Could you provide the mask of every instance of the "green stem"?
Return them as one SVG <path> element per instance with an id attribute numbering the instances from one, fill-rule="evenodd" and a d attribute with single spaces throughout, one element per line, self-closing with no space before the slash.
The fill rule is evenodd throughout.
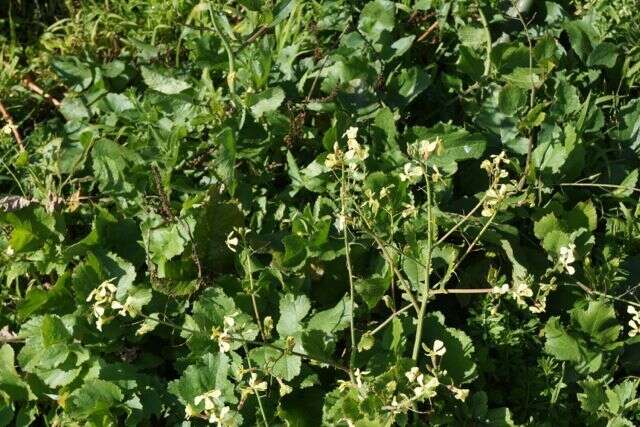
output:
<path id="1" fill-rule="evenodd" d="M 256 389 L 255 392 L 260 412 L 266 427 L 270 426 L 269 425 L 266 415 L 266 414 L 263 407 L 262 400 L 258 391 Z M 246 358 L 248 366 L 252 370 L 253 370 L 252 363 L 251 365 L 250 357 Z M 246 343 L 242 344 L 244 350 L 247 355 L 249 354 L 248 349 Z"/>
<path id="2" fill-rule="evenodd" d="M 226 38 L 222 33 L 219 28 L 217 23 L 212 9 L 211 8 L 211 3 L 208 8 L 213 28 L 220 38 L 223 46 L 227 54 L 228 60 L 228 67 L 227 82 L 232 99 L 235 101 L 236 97 L 235 86 L 235 61 L 233 53 L 229 44 Z"/>
<path id="3" fill-rule="evenodd" d="M 349 367 L 352 371 L 355 360 L 356 350 L 355 328 L 354 319 L 355 304 L 354 301 L 354 293 L 353 274 L 350 256 L 350 249 L 348 235 L 348 228 L 346 220 L 347 190 L 346 180 L 347 178 L 345 168 L 343 163 L 342 167 L 341 186 L 341 214 L 344 222 L 343 229 L 343 238 L 345 250 L 346 265 L 348 274 L 350 297 L 351 316 L 350 317 L 350 332 L 351 346 Z"/>
<path id="4" fill-rule="evenodd" d="M 425 268 L 425 278 L 420 309 L 417 321 L 417 326 L 412 355 L 413 362 L 417 361 L 420 347 L 422 340 L 423 325 L 426 312 L 426 307 L 429 299 L 430 291 L 430 271 L 433 242 L 433 222 L 432 211 L 431 186 L 428 175 L 425 173 L 427 200 L 427 258 Z"/>

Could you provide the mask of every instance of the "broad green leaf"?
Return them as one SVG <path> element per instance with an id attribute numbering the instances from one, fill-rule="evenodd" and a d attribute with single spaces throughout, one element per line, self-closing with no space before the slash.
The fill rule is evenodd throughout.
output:
<path id="1" fill-rule="evenodd" d="M 216 161 L 216 170 L 218 175 L 226 186 L 230 195 L 233 196 L 237 185 L 235 169 L 236 155 L 236 145 L 232 130 L 230 128 L 226 128 L 216 135 L 215 140 L 216 144 L 219 146 Z"/>
<path id="2" fill-rule="evenodd" d="M 352 315 L 351 308 L 348 297 L 345 297 L 338 302 L 335 307 L 327 310 L 321 311 L 315 314 L 309 319 L 308 328 L 311 329 L 323 331 L 328 334 L 334 334 L 349 327 Z"/>
<path id="3" fill-rule="evenodd" d="M 130 157 L 127 149 L 116 143 L 106 139 L 100 139 L 95 144 L 91 152 L 94 175 L 98 184 L 98 188 L 102 191 L 127 191 L 131 188 L 131 184 L 129 184 L 125 173 Z"/>
<path id="4" fill-rule="evenodd" d="M 563 326 L 562 326 L 558 317 L 551 317 L 548 321 L 544 329 L 544 334 L 546 339 L 545 346 L 545 351 L 560 360 L 564 360 L 577 362 L 581 360 L 581 350 L 580 345 L 576 339 L 570 335 Z"/>
<path id="5" fill-rule="evenodd" d="M 602 301 L 591 301 L 586 309 L 575 308 L 571 313 L 573 317 L 583 332 L 589 335 L 592 340 L 601 345 L 605 346 L 613 343 L 617 340 L 622 328 L 616 320 L 614 308 L 610 305 Z"/>
<path id="6" fill-rule="evenodd" d="M 163 72 L 162 73 L 156 70 L 143 66 L 141 69 L 141 73 L 144 81 L 147 86 L 152 89 L 167 95 L 175 95 L 191 87 L 191 84 L 187 82 L 167 75 Z"/>
<path id="7" fill-rule="evenodd" d="M 285 249 L 285 251 L 281 261 L 283 267 L 293 269 L 299 268 L 305 261 L 308 255 L 307 242 L 302 237 L 295 235 L 288 235 L 282 239 Z"/>
<path id="8" fill-rule="evenodd" d="M 372 42 L 378 42 L 381 36 L 385 32 L 389 32 L 393 30 L 395 23 L 395 6 L 393 2 L 386 0 L 375 0 L 367 3 L 362 10 L 359 18 L 358 27 L 361 32 Z"/>
<path id="9" fill-rule="evenodd" d="M 189 404 L 195 407 L 195 397 L 215 389 L 220 390 L 224 400 L 231 403 L 236 401 L 233 394 L 233 386 L 228 378 L 230 366 L 230 361 L 228 356 L 224 353 L 215 354 L 207 354 L 198 363 L 188 366 L 183 372 L 180 378 L 169 383 L 167 389 L 172 394 L 176 396 L 183 405 Z"/>
<path id="10" fill-rule="evenodd" d="M 68 121 L 85 119 L 90 117 L 89 111 L 81 99 L 77 97 L 69 96 L 64 99 L 60 106 L 60 112 Z"/>
<path id="11" fill-rule="evenodd" d="M 617 58 L 618 54 L 616 46 L 614 44 L 607 42 L 603 42 L 595 46 L 595 47 L 590 54 L 587 59 L 587 65 L 592 66 L 602 66 L 607 68 L 611 68 L 615 65 Z"/>
<path id="12" fill-rule="evenodd" d="M 433 348 L 433 342 L 437 339 L 442 341 L 446 348 L 446 352 L 442 357 L 440 367 L 447 370 L 447 376 L 456 384 L 461 384 L 469 382 L 477 377 L 477 367 L 474 360 L 474 354 L 475 350 L 471 338 L 464 332 L 454 328 L 446 327 L 444 323 L 444 316 L 439 312 L 427 314 L 424 320 L 425 339 L 423 341 L 429 348 Z"/>
<path id="13" fill-rule="evenodd" d="M 15 369 L 14 352 L 13 348 L 8 344 L 3 344 L 0 348 L 0 391 L 8 394 L 13 401 L 23 401 L 28 399 L 30 392 L 29 386 L 20 376 Z"/>
<path id="14" fill-rule="evenodd" d="M 368 278 L 356 280 L 354 284 L 355 289 L 370 309 L 374 308 L 381 299 L 384 296 L 390 285 L 390 280 L 385 277 L 376 276 Z"/>
<path id="15" fill-rule="evenodd" d="M 293 336 L 302 330 L 301 320 L 307 315 L 311 307 L 309 300 L 305 295 L 296 296 L 292 294 L 287 294 L 281 297 L 279 304 L 280 316 L 276 326 L 276 329 L 281 337 Z"/>
<path id="16" fill-rule="evenodd" d="M 250 97 L 250 101 L 251 105 L 250 108 L 253 115 L 257 120 L 264 115 L 276 111 L 285 99 L 284 91 L 278 87 L 272 87 Z"/>
<path id="17" fill-rule="evenodd" d="M 88 417 L 92 415 L 107 412 L 115 406 L 122 402 L 124 396 L 120 388 L 113 383 L 98 379 L 93 379 L 88 381 L 81 387 L 75 390 L 69 397 L 69 405 L 68 410 L 71 415 L 78 417 Z"/>

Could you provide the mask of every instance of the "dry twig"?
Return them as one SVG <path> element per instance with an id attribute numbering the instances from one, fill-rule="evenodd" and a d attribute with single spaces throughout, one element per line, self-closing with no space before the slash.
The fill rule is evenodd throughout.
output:
<path id="1" fill-rule="evenodd" d="M 20 151 L 24 151 L 25 149 L 22 138 L 19 132 L 17 127 L 14 122 L 12 117 L 6 109 L 0 100 L 0 113 L 10 129 L 20 149 Z"/>

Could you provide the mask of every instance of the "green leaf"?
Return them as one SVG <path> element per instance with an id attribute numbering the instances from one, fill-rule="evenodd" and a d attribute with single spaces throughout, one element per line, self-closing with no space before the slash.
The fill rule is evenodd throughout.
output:
<path id="1" fill-rule="evenodd" d="M 106 139 L 100 139 L 95 144 L 91 152 L 93 163 L 93 171 L 100 191 L 128 191 L 131 187 L 125 174 L 130 156 L 127 149 L 116 143 Z"/>
<path id="2" fill-rule="evenodd" d="M 602 66 L 607 68 L 611 68 L 615 66 L 618 54 L 616 46 L 614 44 L 607 42 L 603 42 L 598 44 L 589 55 L 587 59 L 587 65 L 592 66 Z"/>
<path id="3" fill-rule="evenodd" d="M 374 276 L 366 279 L 359 279 L 355 281 L 354 286 L 357 292 L 365 302 L 370 309 L 373 309 L 382 298 L 384 296 L 390 285 L 390 281 L 388 277 Z"/>
<path id="4" fill-rule="evenodd" d="M 425 139 L 428 140 L 434 140 L 438 137 L 442 139 L 443 145 L 443 149 L 440 155 L 431 155 L 427 163 L 443 168 L 448 171 L 455 171 L 456 163 L 463 160 L 480 158 L 483 154 L 487 145 L 486 139 L 482 135 L 470 133 L 464 129 L 448 124 L 441 123 L 431 128 L 416 127 L 411 128 L 406 137 L 408 141 L 413 142 Z"/>
<path id="5" fill-rule="evenodd" d="M 279 304 L 280 316 L 276 326 L 276 329 L 281 337 L 292 336 L 303 330 L 301 321 L 307 314 L 311 307 L 309 299 L 304 295 L 295 296 L 292 294 L 287 294 L 281 297 Z"/>
<path id="6" fill-rule="evenodd" d="M 511 84 L 507 84 L 501 88 L 498 97 L 498 108 L 504 113 L 508 115 L 514 115 L 517 111 L 517 110 L 526 105 L 527 95 L 524 90 Z"/>
<path id="7" fill-rule="evenodd" d="M 229 357 L 223 353 L 215 354 L 206 354 L 198 363 L 188 366 L 183 372 L 180 378 L 169 383 L 167 389 L 172 394 L 176 396 L 180 402 L 184 405 L 190 404 L 195 407 L 195 397 L 209 391 L 216 389 L 221 391 L 225 400 L 231 403 L 236 401 L 233 395 L 233 386 L 228 378 L 230 363 Z"/>
<path id="8" fill-rule="evenodd" d="M 581 360 L 581 350 L 579 342 L 577 340 L 567 333 L 566 329 L 562 326 L 558 317 L 551 317 L 548 321 L 544 329 L 545 341 L 545 351 L 560 360 L 564 360 L 577 362 Z"/>
<path id="9" fill-rule="evenodd" d="M 95 414 L 99 414 L 107 412 L 118 404 L 123 400 L 124 396 L 120 388 L 114 384 L 110 382 L 98 379 L 93 379 L 85 382 L 83 386 L 75 390 L 69 397 L 69 405 L 67 410 L 70 415 L 77 417 L 88 417 Z"/>
<path id="10" fill-rule="evenodd" d="M 236 144 L 233 132 L 228 126 L 216 135 L 215 140 L 219 147 L 216 159 L 216 170 L 218 175 L 226 186 L 230 195 L 233 196 L 237 185 L 235 169 L 236 157 Z"/>
<path id="11" fill-rule="evenodd" d="M 281 261 L 283 267 L 293 269 L 301 267 L 307 258 L 308 254 L 307 242 L 301 237 L 297 235 L 288 235 L 282 239 L 285 248 L 285 252 Z"/>
<path id="12" fill-rule="evenodd" d="M 250 97 L 250 108 L 253 115 L 257 120 L 264 115 L 276 111 L 285 99 L 284 91 L 279 87 L 271 87 L 257 94 L 255 94 Z"/>
<path id="13" fill-rule="evenodd" d="M 71 96 L 69 96 L 64 98 L 59 108 L 61 113 L 68 121 L 85 119 L 90 117 L 89 111 L 80 98 Z"/>
<path id="14" fill-rule="evenodd" d="M 308 328 L 311 329 L 323 331 L 328 334 L 333 334 L 349 327 L 352 314 L 349 298 L 345 296 L 333 308 L 316 313 L 309 319 Z"/>
<path id="15" fill-rule="evenodd" d="M 358 24 L 358 28 L 368 39 L 374 43 L 378 41 L 383 33 L 392 31 L 395 24 L 395 6 L 393 2 L 386 0 L 374 0 L 365 5 L 361 12 Z"/>
<path id="16" fill-rule="evenodd" d="M 9 344 L 5 344 L 0 347 L 0 391 L 8 394 L 13 401 L 23 401 L 28 399 L 30 392 L 29 386 L 20 376 L 15 369 L 14 352 L 13 348 Z"/>
<path id="17" fill-rule="evenodd" d="M 477 367 L 473 359 L 475 350 L 471 338 L 464 332 L 454 328 L 446 327 L 444 323 L 444 316 L 439 312 L 427 314 L 424 320 L 425 337 L 424 342 L 429 348 L 433 348 L 433 344 L 436 339 L 442 340 L 446 348 L 446 352 L 442 357 L 440 367 L 447 370 L 447 376 L 456 384 L 461 384 L 472 381 L 477 375 Z"/>
<path id="18" fill-rule="evenodd" d="M 599 344 L 604 346 L 616 342 L 620 333 L 622 328 L 616 320 L 614 307 L 602 301 L 591 301 L 586 309 L 575 308 L 571 313 L 572 318 L 576 320 L 582 331 L 590 336 L 592 340 Z"/>
<path id="19" fill-rule="evenodd" d="M 41 331 L 43 343 L 45 347 L 63 343 L 69 343 L 71 340 L 71 335 L 60 318 L 57 316 L 48 315 L 43 318 L 41 326 Z"/>
<path id="20" fill-rule="evenodd" d="M 237 203 L 220 200 L 220 196 L 212 192 L 210 199 L 200 211 L 193 234 L 198 254 L 204 270 L 218 274 L 230 270 L 233 266 L 233 254 L 224 241 L 234 228 L 243 226 L 244 216 Z"/>
<path id="21" fill-rule="evenodd" d="M 191 87 L 190 83 L 169 76 L 164 72 L 160 72 L 144 66 L 141 69 L 141 73 L 144 81 L 147 86 L 152 89 L 167 95 L 175 95 Z"/>

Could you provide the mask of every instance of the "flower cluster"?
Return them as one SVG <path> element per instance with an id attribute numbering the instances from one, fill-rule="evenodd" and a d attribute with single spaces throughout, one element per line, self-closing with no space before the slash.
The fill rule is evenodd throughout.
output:
<path id="1" fill-rule="evenodd" d="M 133 306 L 131 297 L 128 297 L 124 304 L 115 299 L 117 288 L 109 279 L 102 282 L 99 286 L 91 291 L 86 300 L 88 302 L 93 301 L 92 309 L 92 313 L 96 320 L 96 326 L 98 330 L 102 331 L 102 327 L 116 316 L 107 315 L 107 309 L 119 310 L 117 314 L 124 316 L 128 315 L 133 317 L 137 314 L 137 310 Z"/>
<path id="2" fill-rule="evenodd" d="M 630 337 L 634 337 L 640 333 L 640 313 L 633 305 L 627 305 L 627 313 L 632 315 L 632 317 L 629 321 L 628 324 L 631 329 L 629 330 L 628 334 Z"/>
<path id="3" fill-rule="evenodd" d="M 231 427 L 237 424 L 229 406 L 225 406 L 221 398 L 222 394 L 220 390 L 214 389 L 195 397 L 194 401 L 194 405 L 187 404 L 185 411 L 186 418 L 188 419 L 195 416 L 202 416 L 208 419 L 209 423 L 219 426 Z M 203 406 L 200 404 L 204 404 L 204 410 L 200 412 L 197 408 Z"/>
<path id="4" fill-rule="evenodd" d="M 567 274 L 572 275 L 575 273 L 575 267 L 571 265 L 575 260 L 575 244 L 569 244 L 568 246 L 564 246 L 560 247 L 559 252 L 559 262 L 563 269 Z"/>
<path id="5" fill-rule="evenodd" d="M 225 353 L 231 350 L 231 346 L 232 338 L 231 333 L 235 332 L 235 326 L 236 324 L 234 316 L 237 314 L 233 314 L 224 316 L 223 323 L 223 330 L 221 331 L 218 327 L 214 327 L 212 330 L 211 338 L 218 343 L 219 349 L 221 353 Z"/>
<path id="6" fill-rule="evenodd" d="M 334 143 L 333 149 L 333 153 L 328 154 L 325 160 L 325 166 L 330 169 L 343 166 L 343 164 L 348 166 L 350 170 L 355 170 L 369 155 L 369 147 L 361 144 L 357 141 L 357 136 L 359 129 L 356 127 L 350 127 L 342 136 L 347 138 L 347 151 L 343 152 L 340 148 L 338 142 Z"/>
<path id="7" fill-rule="evenodd" d="M 485 217 L 492 217 L 496 212 L 501 202 L 508 196 L 513 193 L 515 186 L 511 183 L 507 184 L 500 181 L 509 176 L 508 171 L 502 166 L 511 163 L 504 151 L 497 155 L 492 155 L 490 160 L 484 160 L 481 164 L 481 168 L 487 172 L 490 180 L 490 187 L 486 192 L 481 215 Z"/>

